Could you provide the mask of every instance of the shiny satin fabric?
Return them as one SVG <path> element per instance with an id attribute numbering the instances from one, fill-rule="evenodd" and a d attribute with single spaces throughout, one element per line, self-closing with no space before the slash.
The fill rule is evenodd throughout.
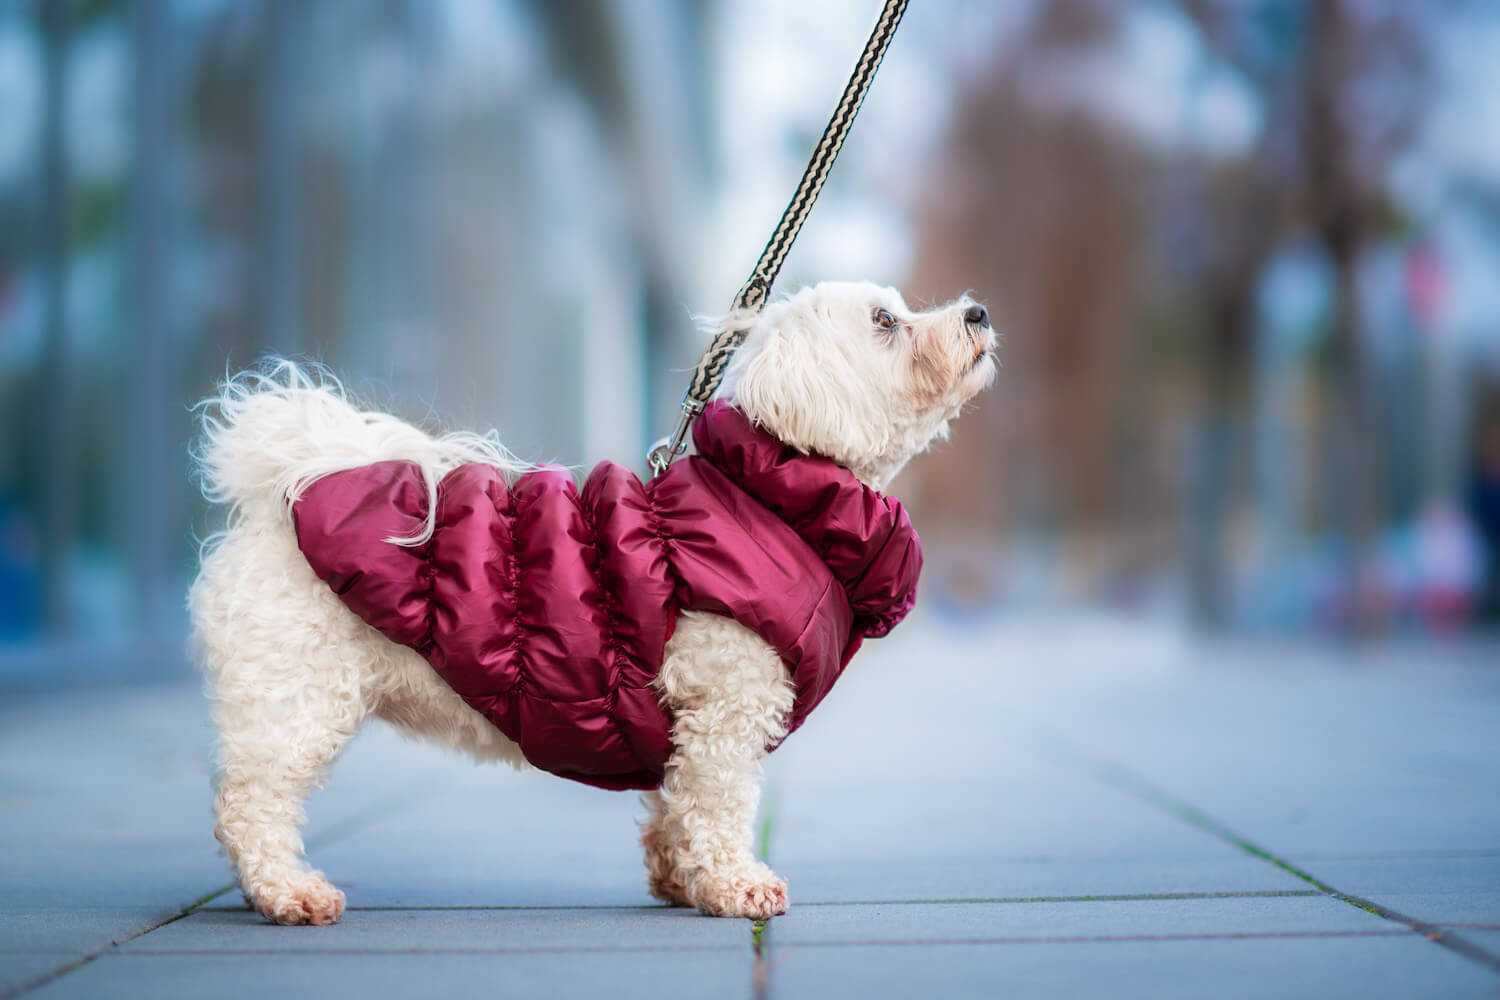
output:
<path id="1" fill-rule="evenodd" d="M 579 491 L 567 471 L 543 467 L 508 486 L 490 465 L 466 465 L 452 471 L 439 484 L 435 531 L 424 546 L 398 546 L 383 539 L 417 534 L 426 518 L 427 492 L 415 463 L 390 461 L 334 473 L 315 482 L 292 508 L 299 544 L 314 570 L 356 614 L 392 640 L 418 650 L 454 690 L 517 744 L 535 767 L 605 789 L 645 789 L 659 786 L 670 750 L 670 718 L 651 687 L 679 612 L 690 609 L 729 616 L 762 636 L 785 660 L 797 695 L 788 729 L 795 730 L 827 694 L 864 638 L 885 635 L 913 606 L 922 559 L 919 541 L 899 501 L 867 488 L 836 463 L 789 449 L 721 401 L 701 415 L 693 431 L 697 453 L 647 484 L 613 462 L 597 466 Z"/>

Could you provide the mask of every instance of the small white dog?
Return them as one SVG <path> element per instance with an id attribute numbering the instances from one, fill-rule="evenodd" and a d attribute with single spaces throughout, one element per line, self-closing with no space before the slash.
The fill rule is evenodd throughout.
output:
<path id="1" fill-rule="evenodd" d="M 287 363 L 270 374 L 240 376 L 208 403 L 198 460 L 206 497 L 230 506 L 228 527 L 208 544 L 189 598 L 196 647 L 209 680 L 220 737 L 215 826 L 247 899 L 267 919 L 283 924 L 328 924 L 341 918 L 345 896 L 302 858 L 303 801 L 368 716 L 380 716 L 403 731 L 486 759 L 526 765 L 521 749 L 445 682 L 421 654 L 382 635 L 360 618 L 314 572 L 299 547 L 291 506 L 312 483 L 340 471 L 398 459 L 418 464 L 435 500 L 437 480 L 464 463 L 490 463 L 510 477 L 527 470 L 491 438 L 460 434 L 434 438 L 388 415 L 358 411 L 333 383 L 317 383 Z M 942 436 L 963 405 L 995 378 L 995 338 L 984 309 L 966 298 L 929 312 L 911 311 L 896 291 L 866 283 L 824 283 L 767 307 L 733 360 L 720 395 L 754 425 L 798 452 L 832 459 L 872 490 L 881 490 L 911 457 Z M 648 791 L 643 839 L 649 887 L 656 897 L 715 915 L 764 918 L 787 910 L 787 885 L 752 854 L 751 829 L 758 800 L 759 759 L 785 735 L 794 697 L 787 666 L 762 636 L 729 617 L 689 610 L 678 617 L 652 685 L 672 723 L 661 789 Z"/>

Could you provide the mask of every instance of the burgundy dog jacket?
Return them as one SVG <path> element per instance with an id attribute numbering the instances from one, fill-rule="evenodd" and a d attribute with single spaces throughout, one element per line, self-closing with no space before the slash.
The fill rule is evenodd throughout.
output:
<path id="1" fill-rule="evenodd" d="M 919 541 L 900 503 L 863 485 L 845 467 L 786 447 L 721 401 L 706 410 L 694 427 L 695 454 L 646 484 L 613 462 L 595 467 L 580 493 L 568 471 L 538 468 L 509 487 L 491 465 L 466 464 L 445 475 L 438 487 L 435 529 L 428 543 L 404 547 L 384 540 L 419 534 L 427 515 L 428 491 L 416 464 L 393 460 L 331 474 L 310 485 L 293 510 L 299 545 L 313 568 L 355 613 L 390 639 L 421 653 L 448 684 L 514 742 L 535 767 L 610 790 L 659 787 L 671 748 L 671 719 L 652 686 L 679 613 L 689 609 L 729 616 L 754 631 L 782 655 L 796 692 L 788 731 L 796 729 L 831 689 L 862 640 L 887 633 L 912 607 L 922 560 Z"/>

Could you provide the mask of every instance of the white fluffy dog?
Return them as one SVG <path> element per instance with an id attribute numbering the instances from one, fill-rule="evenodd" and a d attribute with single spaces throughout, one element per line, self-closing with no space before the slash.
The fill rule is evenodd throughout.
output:
<path id="1" fill-rule="evenodd" d="M 343 914 L 344 894 L 305 863 L 300 832 L 304 800 L 367 717 L 378 716 L 407 733 L 487 759 L 526 765 L 518 748 L 443 681 L 420 654 L 385 638 L 353 613 L 314 573 L 297 545 L 289 505 L 311 481 L 336 471 L 393 459 L 417 462 L 431 483 L 462 462 L 490 462 L 511 475 L 526 468 L 490 438 L 462 434 L 433 437 L 389 415 L 356 410 L 333 382 L 315 381 L 287 363 L 269 374 L 240 376 L 209 402 L 197 458 L 208 498 L 229 505 L 228 527 L 208 544 L 189 601 L 197 650 L 209 681 L 220 738 L 215 827 L 248 901 L 267 919 L 283 924 L 328 924 Z M 835 460 L 872 488 L 881 490 L 911 457 L 942 436 L 962 405 L 993 380 L 995 337 L 983 308 L 966 299 L 926 312 L 912 311 L 896 291 L 866 283 L 825 283 L 768 306 L 734 359 L 720 395 L 782 443 Z M 751 829 L 757 804 L 760 758 L 783 734 L 793 695 L 781 658 L 756 634 L 729 618 L 689 611 L 678 620 L 655 684 L 672 721 L 672 751 L 661 790 L 646 793 L 645 860 L 653 895 L 715 915 L 765 918 L 787 910 L 787 885 L 752 854 Z"/>

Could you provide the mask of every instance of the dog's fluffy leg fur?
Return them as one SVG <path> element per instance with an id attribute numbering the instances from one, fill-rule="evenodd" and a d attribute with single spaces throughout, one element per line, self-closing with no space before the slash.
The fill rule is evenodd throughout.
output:
<path id="1" fill-rule="evenodd" d="M 378 716 L 412 736 L 464 751 L 479 760 L 525 765 L 518 747 L 463 701 L 416 652 L 389 642 L 345 607 L 303 560 L 290 528 L 282 519 L 252 510 L 208 552 L 189 599 L 219 734 L 220 757 L 215 832 L 231 861 L 248 902 L 268 919 L 285 924 L 330 923 L 340 918 L 344 896 L 302 860 L 303 801 L 369 714 Z"/>
<path id="2" fill-rule="evenodd" d="M 648 811 L 647 818 L 643 821 L 641 838 L 647 872 L 647 886 L 652 895 L 658 899 L 674 905 L 692 906 L 685 887 L 679 880 L 677 854 L 665 825 L 666 807 L 661 792 L 654 789 L 643 794 L 642 801 Z"/>
<path id="3" fill-rule="evenodd" d="M 331 655 L 339 646 L 328 633 L 327 587 L 310 574 L 295 572 L 295 544 L 281 525 L 263 534 L 244 531 L 231 534 L 206 560 L 192 604 L 204 655 L 220 738 L 215 833 L 227 852 L 247 900 L 266 918 L 282 924 L 328 924 L 340 919 L 344 895 L 302 860 L 303 801 L 357 730 L 367 712 L 360 680 L 359 646 Z M 274 620 L 254 613 L 257 607 L 281 607 L 282 615 Z"/>
<path id="4" fill-rule="evenodd" d="M 674 714 L 673 747 L 661 793 L 646 800 L 655 813 L 648 821 L 644 838 L 650 888 L 659 898 L 691 904 L 708 914 L 761 919 L 787 911 L 787 884 L 753 856 L 752 827 L 759 798 L 760 761 L 767 747 L 785 735 L 784 722 L 792 706 L 793 693 L 785 667 L 776 652 L 752 632 L 732 620 L 708 614 L 689 612 L 682 617 L 669 645 L 658 682 Z"/>
<path id="5" fill-rule="evenodd" d="M 341 466 L 405 456 L 440 469 L 486 455 L 483 439 L 433 439 L 391 417 L 360 412 L 345 401 L 335 384 L 316 384 L 296 368 L 283 364 L 273 378 L 249 375 L 226 386 L 199 457 L 208 496 L 234 505 L 228 528 L 207 545 L 189 600 L 198 657 L 205 672 L 220 739 L 215 831 L 232 863 L 247 901 L 269 919 L 283 924 L 332 923 L 343 913 L 343 895 L 302 860 L 303 802 L 365 719 L 373 713 L 414 736 L 467 752 L 476 758 L 525 765 L 518 748 L 447 686 L 418 653 L 388 641 L 344 605 L 300 555 L 288 510 L 288 492 L 300 477 Z"/>

